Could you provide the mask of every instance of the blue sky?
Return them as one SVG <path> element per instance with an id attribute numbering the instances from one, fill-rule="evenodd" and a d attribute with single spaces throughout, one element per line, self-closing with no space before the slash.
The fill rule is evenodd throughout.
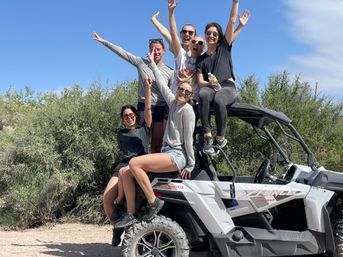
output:
<path id="1" fill-rule="evenodd" d="M 0 5 L 0 28 L 1 34 L 0 61 L 0 94 L 11 88 L 20 91 L 27 85 L 37 92 L 60 91 L 64 88 L 77 84 L 87 89 L 95 80 L 100 80 L 104 86 L 111 86 L 124 81 L 130 81 L 136 78 L 136 69 L 92 39 L 92 32 L 96 31 L 99 35 L 112 42 L 139 56 L 146 56 L 148 39 L 160 37 L 150 21 L 151 15 L 160 10 L 159 20 L 166 25 L 168 20 L 167 0 L 128 0 L 124 1 L 110 0 L 49 0 L 1 0 Z M 293 74 L 301 73 L 303 80 L 309 81 L 313 87 L 318 81 L 318 92 L 339 101 L 343 100 L 343 28 L 343 0 L 260 0 L 256 1 L 240 0 L 240 13 L 245 9 L 249 9 L 251 13 L 250 21 L 236 42 L 233 49 L 233 60 L 236 77 L 243 79 L 253 73 L 261 83 L 261 88 L 266 82 L 269 75 L 285 70 Z M 197 26 L 199 34 L 203 35 L 204 26 L 211 21 L 217 21 L 225 28 L 232 1 L 179 0 L 176 15 L 178 27 L 185 23 L 192 23 Z M 165 63 L 172 67 L 174 66 L 172 55 L 168 52 L 165 56 Z"/>

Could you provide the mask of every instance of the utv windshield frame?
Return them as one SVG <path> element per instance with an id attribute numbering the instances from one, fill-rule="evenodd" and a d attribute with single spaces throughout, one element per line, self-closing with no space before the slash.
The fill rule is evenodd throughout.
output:
<path id="1" fill-rule="evenodd" d="M 235 117 L 240 119 L 244 121 L 253 126 L 256 133 L 261 137 L 267 139 L 272 143 L 282 156 L 286 163 L 291 163 L 286 153 L 282 149 L 280 145 L 276 140 L 271 133 L 267 128 L 267 124 L 268 125 L 275 122 L 285 136 L 299 143 L 305 152 L 307 156 L 307 164 L 314 170 L 320 166 L 311 150 L 309 148 L 301 136 L 291 123 L 291 119 L 290 119 L 282 112 L 280 112 L 266 108 L 256 106 L 243 103 L 236 103 L 232 105 L 227 107 L 227 112 L 229 117 Z M 267 138 L 263 137 L 258 133 L 258 129 L 262 130 L 265 134 Z M 283 126 L 287 127 L 293 135 L 287 133 Z"/>

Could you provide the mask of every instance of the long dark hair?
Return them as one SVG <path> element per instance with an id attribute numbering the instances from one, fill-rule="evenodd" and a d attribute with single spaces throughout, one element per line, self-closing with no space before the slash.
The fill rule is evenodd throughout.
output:
<path id="1" fill-rule="evenodd" d="M 211 22 L 207 24 L 205 28 L 205 35 L 207 31 L 210 27 L 216 27 L 218 31 L 219 35 L 218 40 L 218 42 L 221 41 L 224 36 L 222 28 L 217 22 Z"/>
<path id="2" fill-rule="evenodd" d="M 139 115 L 137 110 L 135 106 L 129 104 L 127 105 L 122 106 L 120 116 L 122 120 L 123 118 L 123 114 L 126 109 L 131 109 L 131 110 L 135 115 L 138 119 L 139 117 Z"/>

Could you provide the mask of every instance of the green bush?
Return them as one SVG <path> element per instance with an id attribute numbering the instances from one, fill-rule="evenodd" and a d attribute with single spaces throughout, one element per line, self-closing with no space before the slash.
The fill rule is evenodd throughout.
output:
<path id="1" fill-rule="evenodd" d="M 320 164 L 329 169 L 338 171 L 342 171 L 343 163 L 343 102 L 334 102 L 330 99 L 324 96 L 320 96 L 315 94 L 307 82 L 302 82 L 299 76 L 291 80 L 287 72 L 282 73 L 270 76 L 268 83 L 264 88 L 259 90 L 259 83 L 252 75 L 239 83 L 239 102 L 261 106 L 278 111 L 284 112 L 292 121 L 293 126 L 298 130 L 310 148 L 315 154 Z M 252 128 L 246 123 L 233 118 L 229 122 L 228 128 L 226 136 L 228 140 L 228 152 L 239 175 L 250 175 L 254 174 L 259 166 L 265 158 L 275 159 L 275 149 L 267 142 L 258 137 Z M 294 162 L 301 163 L 306 163 L 303 150 L 299 148 L 299 144 L 288 138 L 282 137 L 280 129 L 274 128 L 273 130 L 284 149 Z M 222 160 L 218 160 L 219 170 L 223 173 L 232 173 Z"/>
<path id="2" fill-rule="evenodd" d="M 4 210 L 8 213 L 16 214 L 17 220 L 22 226 L 30 226 L 50 221 L 63 216 L 68 212 L 80 213 L 75 208 L 85 208 L 88 202 L 92 208 L 93 203 L 89 201 L 81 202 L 85 195 L 97 196 L 101 194 L 112 172 L 111 168 L 117 156 L 115 131 L 121 124 L 119 114 L 121 105 L 129 103 L 136 103 L 136 82 L 116 86 L 113 90 L 94 85 L 87 92 L 77 86 L 63 91 L 60 97 L 53 93 L 37 97 L 34 102 L 36 107 L 25 112 L 25 116 L 17 119 L 15 132 L 10 135 L 2 132 L 1 141 L 9 141 L 6 147 L 1 150 L 2 156 L 0 163 L 0 184 L 4 185 L 1 199 L 5 202 Z M 85 215 L 90 215 L 89 212 L 81 212 Z M 81 218 L 87 221 L 87 216 Z M 102 212 L 97 209 L 97 214 Z M 8 103 L 12 100 L 8 98 Z"/>
<path id="3" fill-rule="evenodd" d="M 137 102 L 137 84 L 134 80 L 111 88 L 102 86 L 100 82 L 96 82 L 87 90 L 83 90 L 77 85 L 70 89 L 66 89 L 59 95 L 54 93 L 36 94 L 29 89 L 17 93 L 11 90 L 4 95 L 0 95 L 0 118 L 2 126 L 0 130 L 0 225 L 11 224 L 27 227 L 41 224 L 48 221 L 76 219 L 88 223 L 100 223 L 105 221 L 102 205 L 102 193 L 112 173 L 112 166 L 117 157 L 116 139 L 115 130 L 122 125 L 119 114 L 122 105 Z M 317 157 L 319 162 L 329 169 L 342 171 L 343 163 L 343 121 L 342 114 L 343 104 L 315 94 L 308 83 L 301 81 L 299 77 L 291 80 L 286 72 L 270 76 L 267 86 L 262 89 L 253 75 L 239 83 L 239 101 L 281 111 L 292 119 L 294 125 L 304 138 Z M 230 119 L 227 132 L 228 152 L 239 175 L 253 175 L 264 158 L 273 158 L 274 150 L 267 142 L 258 137 L 245 122 Z M 281 138 L 281 133 L 273 128 L 280 139 L 285 150 L 297 162 L 303 159 L 303 153 L 288 138 Z M 219 173 L 232 174 L 224 161 L 217 158 Z M 3 129 L 9 126 L 13 129 Z"/>
<path id="4" fill-rule="evenodd" d="M 262 96 L 262 105 L 272 109 L 284 112 L 292 121 L 293 126 L 298 130 L 306 142 L 315 154 L 319 162 L 327 168 L 339 171 L 343 168 L 343 160 L 341 156 L 343 156 L 343 102 L 336 103 L 327 97 L 316 95 L 307 82 L 302 82 L 299 76 L 294 79 L 294 81 L 290 82 L 288 73 L 284 73 L 276 75 L 270 77 L 268 85 Z M 300 159 L 301 154 L 293 148 L 289 148 L 288 153 L 293 155 L 293 159 L 298 160 Z"/>

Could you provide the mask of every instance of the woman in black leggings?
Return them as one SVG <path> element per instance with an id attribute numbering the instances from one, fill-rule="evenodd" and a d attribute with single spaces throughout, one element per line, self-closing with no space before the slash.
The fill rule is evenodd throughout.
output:
<path id="1" fill-rule="evenodd" d="M 211 155 L 216 154 L 212 146 L 214 144 L 221 148 L 225 146 L 227 142 L 225 138 L 227 115 L 226 106 L 233 104 L 237 97 L 236 89 L 234 81 L 235 79 L 233 72 L 231 53 L 232 43 L 238 36 L 250 17 L 250 13 L 245 9 L 243 15 L 239 17 L 239 24 L 235 31 L 234 29 L 238 11 L 238 0 L 233 0 L 229 21 L 226 28 L 225 34 L 223 34 L 221 26 L 217 23 L 213 22 L 206 25 L 205 32 L 205 36 L 207 44 L 207 51 L 197 59 L 197 72 L 198 82 L 201 88 L 199 95 L 199 112 L 204 131 L 204 153 Z M 215 117 L 217 130 L 217 134 L 215 140 L 213 140 L 209 118 L 211 103 L 215 110 Z"/>

